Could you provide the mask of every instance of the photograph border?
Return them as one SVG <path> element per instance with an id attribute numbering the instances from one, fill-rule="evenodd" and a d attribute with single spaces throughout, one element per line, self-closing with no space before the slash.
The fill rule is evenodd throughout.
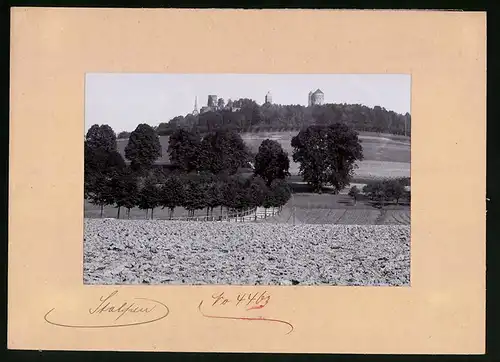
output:
<path id="1" fill-rule="evenodd" d="M 476 187 L 458 200 L 447 193 L 416 187 L 424 198 L 412 198 L 412 287 L 409 293 L 338 288 L 332 291 L 305 289 L 305 298 L 298 297 L 299 287 L 272 291 L 277 302 L 271 310 L 285 317 L 291 316 L 301 332 L 286 338 L 275 335 L 276 329 L 237 324 L 209 323 L 187 310 L 186 303 L 208 296 L 222 288 L 145 287 L 121 288 L 128 298 L 139 292 L 151 298 L 166 298 L 173 311 L 167 322 L 172 329 L 163 330 L 162 339 L 151 329 L 124 329 L 119 333 L 98 331 L 91 335 L 81 331 L 69 332 L 45 324 L 41 316 L 54 305 L 69 308 L 65 317 L 85 315 L 89 300 L 93 301 L 110 288 L 83 288 L 74 282 L 81 272 L 61 274 L 65 264 L 71 268 L 71 258 L 81 255 L 81 248 L 68 242 L 81 232 L 81 197 L 82 162 L 66 164 L 67 159 L 78 159 L 84 150 L 73 141 L 81 138 L 79 123 L 68 123 L 67 119 L 82 119 L 81 74 L 76 65 L 93 68 L 113 65 L 122 70 L 138 67 L 140 60 L 130 58 L 131 47 L 153 34 L 172 45 L 178 44 L 178 38 L 170 38 L 161 30 L 179 24 L 179 13 L 175 10 L 136 11 L 111 9 L 88 10 L 62 9 L 17 9 L 13 10 L 11 66 L 10 182 L 9 295 L 8 348 L 123 350 L 217 351 L 357 353 L 484 353 L 484 226 L 485 216 L 484 163 L 471 164 L 471 171 L 449 187 L 456 192 L 463 186 Z M 387 12 L 321 12 L 301 11 L 311 31 L 318 31 L 316 41 L 303 47 L 320 55 L 342 55 L 331 71 L 357 72 L 368 64 L 352 57 L 358 45 L 376 35 L 374 45 L 384 49 L 370 58 L 370 68 L 387 69 L 409 67 L 412 71 L 412 117 L 421 123 L 412 125 L 412 185 L 418 180 L 456 176 L 461 170 L 458 161 L 445 163 L 444 156 L 451 156 L 449 146 L 457 158 L 483 159 L 485 140 L 485 14 L 398 12 L 397 17 Z M 256 43 L 265 51 L 253 54 L 237 65 L 193 62 L 188 49 L 182 63 L 152 46 L 143 50 L 151 55 L 147 67 L 165 68 L 164 59 L 170 59 L 169 69 L 204 68 L 213 72 L 222 66 L 263 69 L 262 63 L 272 72 L 287 67 L 299 73 L 299 63 L 307 70 L 328 67 L 323 58 L 286 59 L 288 42 L 295 34 L 287 23 L 299 20 L 293 12 L 273 13 L 273 25 L 260 17 L 261 29 L 275 27 L 269 46 Z M 204 12 L 183 13 L 183 21 L 192 24 L 191 33 L 200 36 L 208 28 L 222 38 L 224 27 L 241 20 L 240 37 L 254 14 L 225 11 L 223 20 L 220 13 L 203 18 Z M 135 25 L 124 31 L 139 30 L 127 42 L 100 52 L 82 52 L 105 42 L 113 32 L 103 35 L 104 18 Z M 338 27 L 349 30 L 360 24 L 379 26 L 364 35 L 351 31 L 348 39 L 333 36 L 325 50 L 316 47 L 326 36 L 319 31 L 326 29 L 334 16 Z M 370 294 L 370 308 L 385 308 L 390 300 L 393 315 L 373 315 L 365 310 L 364 320 L 349 318 L 343 308 L 358 309 L 365 293 Z M 56 220 L 46 211 L 40 215 L 28 207 L 38 200 L 45 203 L 47 210 L 57 211 L 65 202 L 72 206 Z M 303 308 L 312 304 L 318 310 L 328 311 L 321 322 L 313 321 Z M 426 123 L 434 132 L 426 140 L 427 153 L 419 145 Z M 282 44 L 272 40 L 287 29 L 289 36 Z M 72 52 L 74 39 L 79 39 L 80 59 Z M 444 210 L 460 219 L 454 221 L 438 216 Z M 433 203 L 432 210 L 425 206 L 438 195 L 445 205 Z M 470 262 L 466 276 L 460 263 L 466 256 Z M 52 152 L 55 144 L 71 151 L 64 154 Z M 264 32 L 248 33 L 251 40 L 261 40 Z M 27 292 L 38 295 L 39 304 L 33 306 Z M 398 48 L 399 58 L 393 59 L 388 45 Z M 405 24 L 397 35 L 389 33 L 389 28 Z M 455 208 L 468 205 L 467 219 Z M 437 94 L 444 91 L 439 100 L 443 109 L 434 109 Z M 55 53 L 65 59 L 65 66 L 57 69 L 58 62 Z M 43 141 L 37 136 L 43 126 L 48 135 Z M 32 153 L 23 146 L 26 141 L 39 152 Z M 35 113 L 43 122 L 28 122 Z M 48 144 L 50 151 L 38 150 L 41 144 Z M 141 27 L 134 23 L 137 15 L 143 20 Z M 416 30 L 425 23 L 427 27 L 417 35 Z M 35 223 L 39 228 L 25 227 L 27 222 Z M 469 240 L 481 240 L 478 245 L 469 245 Z M 135 340 L 137 330 L 145 339 Z M 117 58 L 127 59 L 117 67 Z M 39 158 L 46 161 L 42 172 Z M 243 345 L 237 340 L 247 335 Z M 409 49 L 407 39 L 415 40 Z M 239 45 L 233 51 L 245 52 Z M 160 22 L 168 16 L 171 23 Z M 366 335 L 362 327 L 371 327 Z M 36 273 L 26 273 L 40 266 Z M 35 57 L 39 63 L 27 62 Z M 63 106 L 52 108 L 62 100 Z M 440 118 L 441 124 L 430 123 Z M 441 158 L 434 155 L 439 148 Z M 165 297 L 165 288 L 172 292 Z M 401 314 L 405 309 L 414 312 Z M 356 344 L 361 339 L 367 343 Z"/>

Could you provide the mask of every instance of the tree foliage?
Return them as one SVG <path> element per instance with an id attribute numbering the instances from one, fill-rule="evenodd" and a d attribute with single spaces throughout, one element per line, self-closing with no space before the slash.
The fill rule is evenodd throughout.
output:
<path id="1" fill-rule="evenodd" d="M 118 210 L 117 218 L 121 217 L 120 216 L 120 208 L 123 207 L 127 209 L 129 217 L 130 209 L 134 207 L 138 204 L 139 200 L 138 186 L 137 182 L 137 178 L 135 174 L 131 169 L 127 167 L 118 172 L 116 178 L 112 178 L 111 183 L 112 193 L 113 199 L 113 203 L 117 206 Z"/>
<path id="2" fill-rule="evenodd" d="M 367 184 L 363 189 L 363 193 L 383 207 L 386 202 L 395 201 L 398 205 L 401 198 L 405 197 L 410 203 L 410 192 L 405 190 L 405 185 L 408 181 L 408 179 L 387 179 L 383 180 L 379 180 L 373 181 Z"/>
<path id="3" fill-rule="evenodd" d="M 130 136 L 130 132 L 124 131 L 120 132 L 117 136 L 117 139 L 126 139 Z"/>
<path id="4" fill-rule="evenodd" d="M 146 124 L 140 124 L 130 135 L 128 143 L 125 149 L 125 156 L 131 163 L 132 170 L 141 171 L 150 168 L 157 158 L 161 156 L 161 145 L 156 131 L 150 126 Z"/>
<path id="5" fill-rule="evenodd" d="M 183 202 L 182 206 L 193 216 L 195 210 L 200 210 L 206 208 L 208 204 L 207 200 L 207 196 L 205 192 L 205 186 L 200 176 L 195 178 L 191 178 L 186 181 L 184 185 L 184 195 Z"/>
<path id="6" fill-rule="evenodd" d="M 238 132 L 249 131 L 264 131 L 297 130 L 314 125 L 329 125 L 335 123 L 344 123 L 359 131 L 365 131 L 406 135 L 411 135 L 411 117 L 409 113 L 402 115 L 379 106 L 372 108 L 358 104 L 327 104 L 308 107 L 300 105 L 290 105 L 268 104 L 259 105 L 251 99 L 240 99 L 228 103 L 225 108 L 214 111 L 202 113 L 197 116 L 191 114 L 175 117 L 168 122 L 160 124 L 157 131 L 161 135 L 169 135 L 177 129 L 183 127 L 194 130 L 202 134 L 213 131 L 221 127 L 227 127 Z"/>
<path id="7" fill-rule="evenodd" d="M 92 150 L 102 149 L 105 151 L 116 151 L 117 147 L 116 134 L 110 126 L 105 124 L 103 125 L 94 124 L 87 132 L 86 136 L 85 141 L 88 147 Z"/>
<path id="8" fill-rule="evenodd" d="M 219 130 L 215 132 L 207 134 L 202 141 L 199 150 L 197 165 L 198 170 L 212 173 L 216 175 L 226 171 L 229 174 L 235 174 L 239 168 L 246 166 L 250 158 L 247 148 L 240 135 L 233 131 Z"/>
<path id="9" fill-rule="evenodd" d="M 338 192 L 348 185 L 353 175 L 354 170 L 356 166 L 355 162 L 363 159 L 362 148 L 357 132 L 345 124 L 340 123 L 336 123 L 329 126 L 311 126 L 304 130 L 300 131 L 298 135 L 292 138 L 291 144 L 294 149 L 293 154 L 293 161 L 300 163 L 299 173 L 308 184 L 311 185 L 316 192 L 320 192 L 324 185 L 329 184 L 334 188 L 334 192 Z"/>
<path id="10" fill-rule="evenodd" d="M 269 189 L 265 181 L 261 177 L 257 176 L 253 176 L 247 180 L 247 184 L 248 202 L 249 207 L 255 207 L 262 206 L 269 192 Z"/>
<path id="11" fill-rule="evenodd" d="M 177 129 L 169 138 L 168 152 L 170 160 L 174 165 L 183 171 L 188 173 L 196 169 L 197 162 L 200 145 L 200 137 L 196 133 L 188 131 L 184 129 Z"/>
<path id="12" fill-rule="evenodd" d="M 161 189 L 160 200 L 160 205 L 164 207 L 169 209 L 170 213 L 169 218 L 173 218 L 172 217 L 175 207 L 179 207 L 183 205 L 185 196 L 184 187 L 183 183 L 179 176 L 174 174 L 167 177 L 167 178 Z"/>
<path id="13" fill-rule="evenodd" d="M 287 153 L 283 149 L 279 142 L 273 140 L 266 139 L 261 144 L 255 159 L 254 173 L 262 177 L 266 182 L 268 187 L 274 179 L 283 179 L 291 174 L 288 173 L 289 167 L 289 158 Z"/>

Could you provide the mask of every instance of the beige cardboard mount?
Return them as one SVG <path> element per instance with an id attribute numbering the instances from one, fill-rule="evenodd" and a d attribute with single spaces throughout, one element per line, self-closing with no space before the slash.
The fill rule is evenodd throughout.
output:
<path id="1" fill-rule="evenodd" d="M 272 352 L 369 353 L 485 353 L 485 245 L 486 13 L 415 11 L 216 10 L 12 8 L 10 155 L 8 333 L 9 349 Z M 86 286 L 82 285 L 84 81 L 87 72 L 182 73 L 404 73 L 412 76 L 412 164 L 411 287 L 356 287 Z M 202 315 L 211 313 L 209 304 L 213 294 L 223 292 L 230 297 L 264 291 L 271 297 L 264 316 L 292 324 L 293 333 L 287 323 L 213 318 Z M 117 320 L 128 326 L 116 326 L 115 313 L 97 313 L 98 304 L 114 291 L 116 304 L 131 303 L 154 311 L 126 315 Z M 228 308 L 225 315 L 237 312 Z"/>

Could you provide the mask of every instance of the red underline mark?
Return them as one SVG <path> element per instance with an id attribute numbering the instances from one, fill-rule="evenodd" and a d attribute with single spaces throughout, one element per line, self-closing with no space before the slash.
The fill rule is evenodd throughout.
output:
<path id="1" fill-rule="evenodd" d="M 287 335 L 291 333 L 294 329 L 294 328 L 292 324 L 288 322 L 283 320 L 275 319 L 260 317 L 235 317 L 223 316 L 209 315 L 204 313 L 201 309 L 201 307 L 203 303 L 203 301 L 201 301 L 198 307 L 198 308 L 200 312 L 203 316 L 208 318 L 223 319 L 235 320 L 254 321 L 263 321 L 280 323 L 285 324 L 290 327 L 290 330 L 285 334 Z"/>
<path id="2" fill-rule="evenodd" d="M 253 306 L 249 308 L 247 308 L 247 311 L 255 309 L 260 309 L 264 307 L 266 305 L 256 305 L 258 306 Z"/>

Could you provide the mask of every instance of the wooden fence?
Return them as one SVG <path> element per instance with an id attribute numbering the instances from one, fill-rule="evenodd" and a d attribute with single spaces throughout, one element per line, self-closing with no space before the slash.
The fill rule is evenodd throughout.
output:
<path id="1" fill-rule="evenodd" d="M 232 212 L 225 215 L 213 216 L 185 216 L 173 217 L 167 220 L 184 221 L 214 221 L 237 222 L 241 222 L 256 221 L 260 219 L 263 219 L 274 216 L 280 212 L 280 208 L 271 208 L 267 209 L 259 207 L 237 212 Z"/>

